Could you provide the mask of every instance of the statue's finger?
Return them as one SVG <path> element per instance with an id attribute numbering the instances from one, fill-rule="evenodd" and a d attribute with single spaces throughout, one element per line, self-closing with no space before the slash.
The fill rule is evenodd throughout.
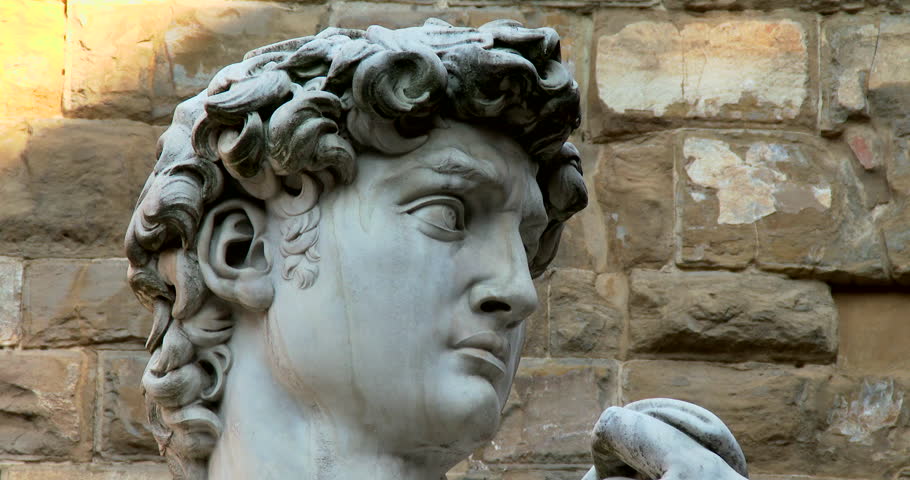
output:
<path id="1" fill-rule="evenodd" d="M 614 455 L 631 468 L 651 479 L 658 479 L 673 466 L 673 462 L 679 462 L 690 452 L 697 452 L 705 449 L 689 436 L 659 420 L 636 411 L 618 407 L 609 407 L 602 415 L 595 426 L 594 433 L 593 451 L 610 455 Z"/>
<path id="2" fill-rule="evenodd" d="M 636 411 L 658 419 L 676 428 L 689 436 L 702 445 L 722 458 L 732 468 L 743 477 L 748 477 L 748 471 L 745 457 L 738 443 L 733 435 L 723 422 L 715 415 L 706 409 L 690 403 L 672 399 L 659 398 L 649 399 L 631 403 L 624 408 Z"/>

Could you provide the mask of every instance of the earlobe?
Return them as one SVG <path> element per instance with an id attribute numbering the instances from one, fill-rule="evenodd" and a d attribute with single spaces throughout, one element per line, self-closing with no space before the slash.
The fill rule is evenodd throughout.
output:
<path id="1" fill-rule="evenodd" d="M 208 212 L 203 221 L 197 240 L 197 254 L 203 277 L 208 287 L 215 295 L 255 311 L 266 310 L 271 304 L 275 292 L 269 275 L 271 261 L 266 243 L 265 231 L 267 223 L 263 210 L 248 201 L 237 199 L 222 203 Z"/>

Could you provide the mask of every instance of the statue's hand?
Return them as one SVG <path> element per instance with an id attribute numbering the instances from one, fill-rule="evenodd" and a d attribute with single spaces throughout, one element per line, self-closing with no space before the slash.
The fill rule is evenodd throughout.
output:
<path id="1" fill-rule="evenodd" d="M 651 480 L 676 480 L 680 479 L 709 480 L 742 480 L 748 476 L 745 458 L 733 435 L 720 419 L 707 410 L 689 403 L 670 399 L 650 399 L 632 403 L 624 407 L 610 407 L 601 416 L 594 429 L 592 449 L 596 466 L 582 480 L 589 480 L 641 478 Z"/>

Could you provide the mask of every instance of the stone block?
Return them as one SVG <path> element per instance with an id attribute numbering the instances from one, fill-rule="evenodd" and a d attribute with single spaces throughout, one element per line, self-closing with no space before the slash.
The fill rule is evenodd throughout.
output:
<path id="1" fill-rule="evenodd" d="M 643 267 L 660 268 L 672 259 L 673 211 L 673 160 L 671 139 L 665 135 L 639 137 L 632 140 L 610 143 L 602 149 L 593 177 L 596 200 L 602 215 L 601 221 L 606 227 L 606 244 L 607 254 L 620 268 Z"/>
<path id="2" fill-rule="evenodd" d="M 821 74 L 820 78 L 821 100 L 820 128 L 824 131 L 832 131 L 840 129 L 849 116 L 866 113 L 868 109 L 867 100 L 867 83 L 879 37 L 878 18 L 870 16 L 848 15 L 836 15 L 824 19 L 822 23 L 821 38 Z"/>
<path id="3" fill-rule="evenodd" d="M 838 308 L 840 339 L 839 365 L 846 370 L 881 375 L 910 371 L 910 358 L 907 354 L 906 343 L 900 339 L 910 339 L 910 324 L 907 320 L 907 313 L 910 309 L 910 294 L 899 292 L 855 291 L 834 292 L 834 300 Z"/>
<path id="4" fill-rule="evenodd" d="M 823 363 L 833 362 L 837 354 L 838 336 L 838 314 L 828 286 L 822 282 L 807 280 L 792 280 L 765 274 L 718 272 L 665 272 L 634 270 L 631 276 L 630 294 L 629 345 L 631 354 L 653 357 L 698 359 L 738 362 L 751 360 Z"/>
<path id="5" fill-rule="evenodd" d="M 0 455 L 0 459 L 17 460 L 68 460 L 85 461 L 91 458 L 92 420 L 92 405 L 95 387 L 94 362 L 88 355 L 74 351 L 47 351 L 37 352 L 15 351 L 0 351 Z"/>
<path id="6" fill-rule="evenodd" d="M 521 364 L 504 411 L 502 425 L 498 434 L 491 444 L 474 455 L 474 459 L 487 463 L 590 463 L 590 432 L 596 420 L 605 408 L 616 403 L 616 362 L 607 360 L 553 359 L 524 359 Z"/>
<path id="7" fill-rule="evenodd" d="M 880 21 L 878 42 L 868 79 L 868 99 L 873 117 L 889 119 L 899 135 L 910 134 L 910 19 L 906 16 L 886 15 Z"/>
<path id="8" fill-rule="evenodd" d="M 155 81 L 156 51 L 162 48 L 162 36 L 171 17 L 173 7 L 171 0 L 155 0 L 144 2 L 121 0 L 101 2 L 90 0 L 68 0 L 67 8 L 66 78 L 63 105 L 67 115 L 92 118 L 129 118 L 143 121 L 150 117 L 153 101 L 152 88 Z"/>
<path id="9" fill-rule="evenodd" d="M 597 138 L 703 122 L 729 122 L 755 124 L 792 124 L 815 126 L 815 94 L 811 88 L 815 80 L 809 52 L 814 51 L 814 18 L 798 15 L 782 18 L 748 15 L 710 17 L 706 18 L 660 12 L 616 14 L 605 12 L 596 18 L 595 29 L 596 50 L 590 99 L 592 119 L 589 123 L 592 135 Z"/>
<path id="10" fill-rule="evenodd" d="M 597 274 L 591 271 L 571 269 L 556 269 L 551 278 L 549 305 L 550 349 L 551 355 L 558 357 L 583 357 L 616 358 L 620 353 L 620 347 L 626 320 L 628 293 L 628 283 L 624 274 L 618 273 Z"/>
<path id="11" fill-rule="evenodd" d="M 144 400 L 140 386 L 141 378 L 149 358 L 145 351 L 106 351 L 99 354 L 99 361 L 102 378 L 99 422 L 99 438 L 96 447 L 105 458 L 115 458 L 145 456 L 158 459 L 158 448 L 148 423 Z"/>
<path id="12" fill-rule="evenodd" d="M 0 467 L 3 480 L 70 480 L 74 479 L 85 480 L 171 480 L 172 476 L 165 465 L 134 464 L 130 465 L 106 465 L 84 464 L 80 465 L 21 465 L 5 467 Z"/>
<path id="13" fill-rule="evenodd" d="M 0 117 L 39 118 L 60 115 L 64 79 L 63 74 L 64 62 L 65 2 L 61 0 L 39 2 L 24 0 L 11 0 L 0 3 L 0 93 Z"/>
<path id="14" fill-rule="evenodd" d="M 22 262 L 16 259 L 0 257 L 0 346 L 10 346 L 18 344 L 21 334 L 22 315 L 21 311 L 22 297 L 22 285 L 23 269 Z"/>
<path id="15" fill-rule="evenodd" d="M 151 126 L 131 121 L 100 121 L 53 119 L 30 121 L 31 135 L 0 146 L 0 155 L 9 160 L 0 165 L 0 192 L 5 200 L 11 199 L 0 212 L 0 254 L 30 257 L 100 257 L 121 256 L 124 231 L 145 179 L 155 161 L 155 131 Z M 16 130 L 13 136 L 20 137 L 26 133 Z"/>
<path id="16" fill-rule="evenodd" d="M 753 262 L 764 270 L 840 282 L 885 283 L 889 281 L 885 268 L 886 256 L 874 223 L 874 215 L 864 207 L 863 189 L 852 154 L 845 145 L 827 142 L 810 135 L 729 131 L 722 135 L 708 131 L 684 133 L 680 139 L 681 151 L 677 153 L 678 262 L 681 266 L 741 268 Z"/>
<path id="17" fill-rule="evenodd" d="M 31 262 L 26 271 L 24 296 L 26 308 L 23 337 L 23 343 L 25 347 L 59 346 L 100 343 L 133 342 L 140 348 L 151 328 L 152 316 L 138 302 L 128 284 L 126 276 L 128 263 L 125 259 L 87 260 L 47 260 Z"/>
<path id="18" fill-rule="evenodd" d="M 691 362 L 651 361 L 638 360 L 628 362 L 623 366 L 622 389 L 623 404 L 646 398 L 669 397 L 698 404 L 712 411 L 726 423 L 743 448 L 751 470 L 757 471 L 798 472 L 814 472 L 814 437 L 820 421 L 813 394 L 832 372 L 829 368 L 819 366 L 794 368 L 765 364 L 747 364 L 725 365 Z"/>

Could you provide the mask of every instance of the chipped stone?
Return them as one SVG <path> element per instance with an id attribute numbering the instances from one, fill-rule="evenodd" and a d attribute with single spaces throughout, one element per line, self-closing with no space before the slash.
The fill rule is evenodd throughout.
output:
<path id="1" fill-rule="evenodd" d="M 902 411 L 904 392 L 896 390 L 892 379 L 871 382 L 867 379 L 863 381 L 861 390 L 848 399 L 843 396 L 839 396 L 830 417 L 828 429 L 848 437 L 849 441 L 866 445 L 872 445 L 872 433 L 895 426 Z"/>

